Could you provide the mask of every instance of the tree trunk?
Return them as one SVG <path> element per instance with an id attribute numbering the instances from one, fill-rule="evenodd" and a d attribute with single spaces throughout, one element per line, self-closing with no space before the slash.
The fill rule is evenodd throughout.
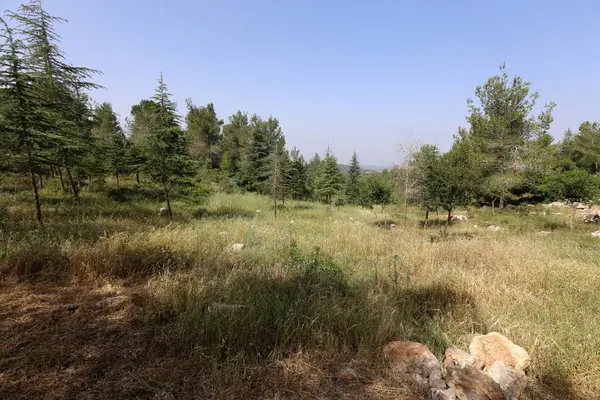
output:
<path id="1" fill-rule="evenodd" d="M 66 193 L 66 189 L 65 186 L 62 172 L 62 168 L 58 168 L 60 180 L 61 186 L 63 193 Z"/>
<path id="2" fill-rule="evenodd" d="M 55 177 L 55 173 L 54 168 L 53 166 L 50 166 L 50 175 L 52 179 Z"/>
<path id="3" fill-rule="evenodd" d="M 39 194 L 37 185 L 37 181 L 35 175 L 33 167 L 33 159 L 29 145 L 27 148 L 28 166 L 30 174 L 32 187 L 34 195 L 35 204 L 36 210 L 36 217 L 40 225 L 43 226 L 43 221 L 40 202 Z"/>
<path id="4" fill-rule="evenodd" d="M 169 218 L 172 219 L 173 217 L 172 211 L 169 194 L 169 191 L 166 185 L 164 185 L 164 189 L 165 197 L 167 204 L 167 209 Z"/>
<path id="5" fill-rule="evenodd" d="M 451 219 L 452 210 L 450 208 L 448 211 L 446 223 L 444 231 L 444 234 L 447 233 L 447 230 L 449 226 Z"/>
<path id="6" fill-rule="evenodd" d="M 499 207 L 500 209 L 504 209 L 505 207 L 505 196 L 503 192 L 500 196 L 500 200 Z"/>
<path id="7" fill-rule="evenodd" d="M 404 205 L 403 220 L 406 221 L 407 219 L 407 212 L 408 198 L 406 194 L 405 193 Z"/>
<path id="8" fill-rule="evenodd" d="M 274 218 L 277 218 L 277 199 L 275 195 L 274 198 Z"/>
<path id="9" fill-rule="evenodd" d="M 136 172 L 136 181 L 138 185 L 140 184 L 139 173 L 140 172 Z"/>
<path id="10" fill-rule="evenodd" d="M 426 228 L 428 226 L 429 218 L 430 208 L 428 207 L 426 207 L 425 220 L 425 224 Z"/>
<path id="11" fill-rule="evenodd" d="M 43 177 L 40 173 L 39 178 L 39 180 L 40 188 L 43 189 Z"/>
<path id="12" fill-rule="evenodd" d="M 116 171 L 116 177 L 117 185 L 118 189 L 120 186 L 119 177 L 119 173 L 120 172 Z"/>
<path id="13" fill-rule="evenodd" d="M 69 167 L 65 167 L 67 174 L 68 179 L 70 184 L 72 193 L 77 200 L 79 198 L 79 194 L 77 186 L 72 176 L 71 171 Z"/>

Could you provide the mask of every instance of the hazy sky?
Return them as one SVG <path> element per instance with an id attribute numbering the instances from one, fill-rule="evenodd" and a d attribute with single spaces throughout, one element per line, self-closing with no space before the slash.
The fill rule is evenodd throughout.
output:
<path id="1" fill-rule="evenodd" d="M 557 102 L 552 133 L 559 138 L 567 127 L 576 128 L 583 120 L 600 120 L 600 23 L 600 1 L 529 0 L 511 1 L 435 1 L 231 0 L 45 0 L 45 7 L 53 14 L 68 18 L 69 24 L 57 27 L 70 62 L 95 68 L 105 73 L 96 80 L 107 89 L 91 94 L 95 101 L 110 101 L 122 118 L 128 115 L 131 105 L 152 95 L 161 70 L 182 114 L 185 110 L 184 98 L 191 97 L 197 105 L 212 102 L 223 120 L 239 109 L 266 117 L 272 115 L 280 120 L 290 147 L 296 146 L 308 157 L 330 145 L 342 163 L 347 161 L 355 148 L 363 164 L 388 165 L 398 160 L 397 144 L 409 135 L 447 150 L 459 125 L 465 125 L 466 99 L 473 96 L 475 87 L 497 72 L 500 64 L 506 61 L 508 73 L 523 75 L 541 95 L 541 102 Z M 15 9 L 20 1 L 0 0 L 1 9 Z"/>

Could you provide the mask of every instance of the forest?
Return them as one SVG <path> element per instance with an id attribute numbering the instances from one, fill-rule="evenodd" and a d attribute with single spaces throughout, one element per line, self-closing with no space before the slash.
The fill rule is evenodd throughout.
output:
<path id="1" fill-rule="evenodd" d="M 0 399 L 101 399 L 132 398 L 155 399 L 239 398 L 284 399 L 431 399 L 431 393 L 391 368 L 381 349 L 399 339 L 426 344 L 440 361 L 448 348 L 467 348 L 475 335 L 499 332 L 525 348 L 532 358 L 519 393 L 521 399 L 591 399 L 600 392 L 598 297 L 600 293 L 600 231 L 591 232 L 600 220 L 600 122 L 571 121 L 577 129 L 551 136 L 555 102 L 542 102 L 532 83 L 518 75 L 510 75 L 504 63 L 466 99 L 466 122 L 454 132 L 448 149 L 407 136 L 397 145 L 400 162 L 381 171 L 361 169 L 358 147 L 347 161 L 335 157 L 336 143 L 312 156 L 287 145 L 282 122 L 273 116 L 252 114 L 244 107 L 229 117 L 217 114 L 218 104 L 197 105 L 190 96 L 181 116 L 168 88 L 169 72 L 155 64 L 157 81 L 147 83 L 155 94 L 132 105 L 128 115 L 118 115 L 110 102 L 96 103 L 93 97 L 101 88 L 95 67 L 73 65 L 61 47 L 60 26 L 68 21 L 47 12 L 41 0 L 30 0 L 0 17 L 0 304 Z"/>

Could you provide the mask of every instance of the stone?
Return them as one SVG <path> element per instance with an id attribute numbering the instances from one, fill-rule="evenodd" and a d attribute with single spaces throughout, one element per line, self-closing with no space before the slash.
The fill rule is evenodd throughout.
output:
<path id="1" fill-rule="evenodd" d="M 66 307 L 68 311 L 72 312 L 76 311 L 79 307 L 79 305 L 75 304 L 68 304 Z"/>
<path id="2" fill-rule="evenodd" d="M 451 217 L 451 221 L 458 222 L 464 222 L 468 221 L 468 217 L 464 215 L 452 215 Z"/>
<path id="3" fill-rule="evenodd" d="M 450 388 L 443 390 L 435 389 L 431 389 L 429 394 L 427 398 L 429 400 L 456 400 L 456 393 L 454 388 Z"/>
<path id="4" fill-rule="evenodd" d="M 546 204 L 545 207 L 568 207 L 565 203 L 561 202 L 551 202 L 553 203 Z"/>
<path id="5" fill-rule="evenodd" d="M 224 231 L 220 232 L 219 231 L 219 235 L 223 236 L 228 235 L 228 232 Z"/>
<path id="6" fill-rule="evenodd" d="M 241 251 L 245 249 L 245 244 L 243 243 L 236 243 L 231 246 L 231 250 L 237 252 Z"/>
<path id="7" fill-rule="evenodd" d="M 486 374 L 494 380 L 499 385 L 502 390 L 506 400 L 517 400 L 527 385 L 527 381 L 525 373 L 521 370 L 515 369 L 507 365 L 502 361 L 496 361 L 488 370 Z"/>
<path id="8" fill-rule="evenodd" d="M 502 335 L 496 332 L 491 332 L 486 335 L 478 335 L 474 337 L 469 347 L 469 352 L 479 358 L 483 363 L 484 370 L 488 370 L 494 363 L 499 360 L 512 367 L 519 370 L 523 370 L 528 367 L 531 362 L 531 358 L 527 352 L 521 347 L 515 344 L 509 339 Z"/>
<path id="9" fill-rule="evenodd" d="M 159 210 L 159 216 L 162 216 L 167 214 L 168 213 L 168 209 L 165 207 L 161 207 Z"/>
<path id="10" fill-rule="evenodd" d="M 259 208 L 258 210 L 257 208 L 256 213 L 261 213 L 262 212 Z"/>
<path id="11" fill-rule="evenodd" d="M 391 225 L 390 223 L 390 229 L 392 230 L 396 229 L 396 225 L 392 223 Z"/>
<path id="12" fill-rule="evenodd" d="M 594 231 L 596 232 L 592 232 L 591 235 L 593 237 L 600 237 L 600 231 Z"/>
<path id="13" fill-rule="evenodd" d="M 429 386 L 434 389 L 443 390 L 447 389 L 447 385 L 444 379 L 443 380 L 442 372 L 440 369 L 436 369 L 432 371 L 431 372 L 429 378 Z"/>
<path id="14" fill-rule="evenodd" d="M 499 231 L 503 231 L 504 229 L 503 227 L 496 225 L 489 225 L 487 229 L 491 231 L 497 232 Z"/>
<path id="15" fill-rule="evenodd" d="M 545 235 L 549 235 L 553 232 L 549 231 L 540 231 L 536 234 L 544 236 Z"/>
<path id="16" fill-rule="evenodd" d="M 449 387 L 454 389 L 456 397 L 460 400 L 505 400 L 503 392 L 500 386 L 493 379 L 477 368 L 470 366 L 463 368 L 459 366 L 453 365 L 446 368 L 446 381 Z"/>
<path id="17" fill-rule="evenodd" d="M 478 369 L 483 369 L 483 364 L 478 357 L 460 349 L 451 347 L 453 348 L 447 348 L 445 354 L 444 367 L 454 366 L 452 365 L 458 366 L 461 368 L 466 368 L 467 366 L 474 367 Z"/>
<path id="18" fill-rule="evenodd" d="M 438 360 L 428 348 L 428 347 L 420 343 L 408 341 L 394 341 L 385 345 L 383 349 L 384 356 L 395 368 L 401 372 L 409 374 L 417 373 L 425 378 L 429 378 L 433 371 L 440 370 L 440 365 Z"/>
<path id="19" fill-rule="evenodd" d="M 600 223 L 600 215 L 597 213 L 593 213 L 595 214 L 589 214 L 584 217 L 584 222 L 589 223 Z"/>
<path id="20" fill-rule="evenodd" d="M 115 296 L 107 297 L 97 302 L 96 303 L 96 307 L 117 307 L 129 300 L 129 297 L 124 295 L 117 295 Z"/>

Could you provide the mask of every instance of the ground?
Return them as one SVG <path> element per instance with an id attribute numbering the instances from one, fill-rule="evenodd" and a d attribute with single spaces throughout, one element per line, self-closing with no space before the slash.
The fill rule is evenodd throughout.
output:
<path id="1" fill-rule="evenodd" d="M 334 210 L 316 203 L 288 201 L 274 220 L 270 200 L 256 195 L 219 193 L 199 198 L 181 195 L 174 202 L 175 221 L 158 215 L 160 197 L 143 189 L 87 188 L 78 204 L 59 191 L 53 181 L 42 191 L 46 221 L 44 230 L 36 228 L 28 191 L 11 180 L 1 196 L 0 281 L 0 399 L 98 399 L 131 398 L 161 399 L 306 398 L 419 398 L 421 393 L 388 368 L 381 356 L 381 346 L 394 339 L 416 340 L 429 346 L 439 358 L 448 345 L 466 349 L 474 334 L 498 331 L 526 349 L 534 360 L 528 371 L 527 399 L 593 399 L 600 391 L 600 301 L 600 240 L 589 235 L 596 227 L 571 216 L 570 209 L 524 206 L 494 213 L 486 208 L 457 210 L 470 219 L 450 226 L 446 233 L 436 220 L 427 229 L 420 226 L 421 211 L 412 209 L 407 222 L 393 206 L 370 211 L 348 205 Z M 357 372 L 357 379 L 348 380 L 339 374 L 347 366 Z M 245 250 L 233 251 L 233 243 L 245 243 Z M 491 224 L 503 227 L 503 231 L 487 230 Z"/>

